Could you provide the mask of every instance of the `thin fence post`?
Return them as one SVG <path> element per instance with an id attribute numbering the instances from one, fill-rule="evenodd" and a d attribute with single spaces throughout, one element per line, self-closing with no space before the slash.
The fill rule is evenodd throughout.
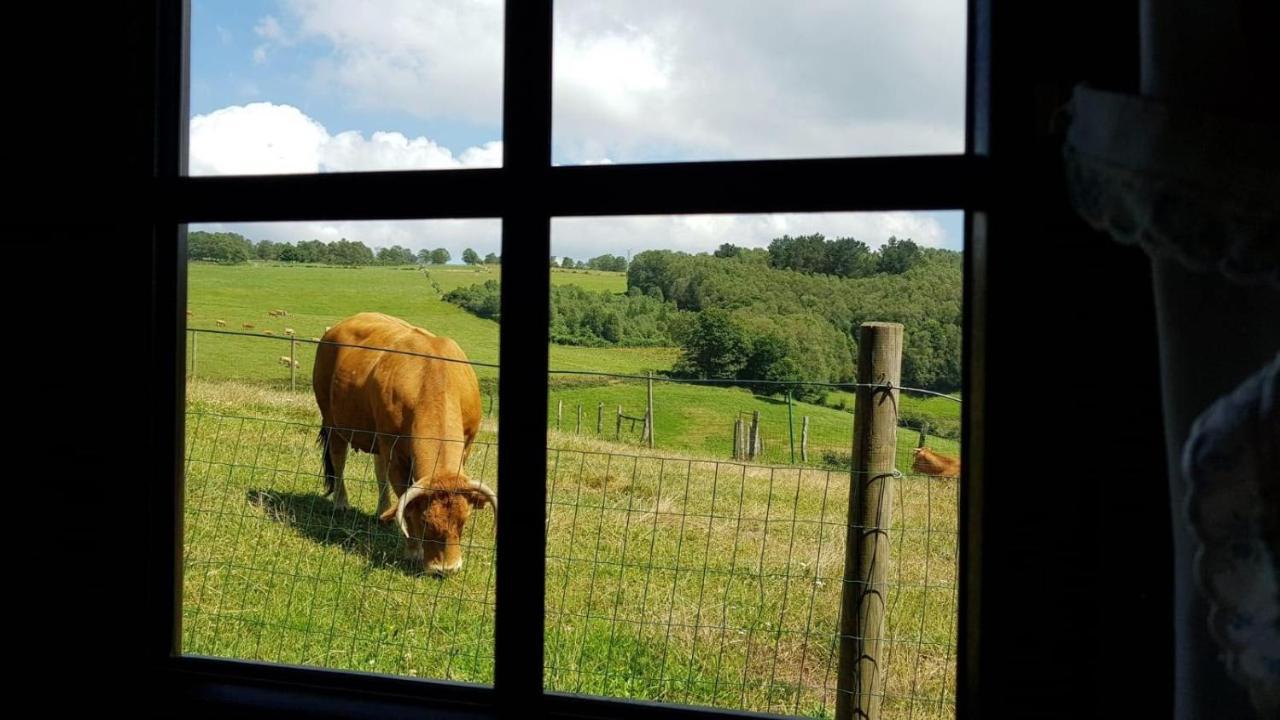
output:
<path id="1" fill-rule="evenodd" d="M 809 416 L 803 416 L 802 421 L 801 446 L 801 456 L 802 462 L 808 462 Z"/>
<path id="2" fill-rule="evenodd" d="M 582 404 L 578 402 L 577 407 L 576 420 L 575 431 L 575 435 L 580 435 L 581 431 L 582 415 Z"/>
<path id="3" fill-rule="evenodd" d="M 790 463 L 795 465 L 795 442 L 793 416 L 793 407 L 792 392 L 788 389 L 787 394 L 788 422 L 788 426 L 790 450 Z"/>
<path id="4" fill-rule="evenodd" d="M 557 409 L 556 426 L 557 432 L 561 430 L 562 421 L 563 401 L 561 398 L 557 403 Z"/>
<path id="5" fill-rule="evenodd" d="M 654 433 L 654 408 L 652 371 L 648 371 L 647 390 L 646 431 L 648 447 L 652 449 L 655 446 Z"/>
<path id="6" fill-rule="evenodd" d="M 603 431 L 603 410 L 604 404 L 601 400 L 598 404 L 597 420 L 596 427 L 596 435 L 601 435 Z"/>
<path id="7" fill-rule="evenodd" d="M 295 375 L 296 351 L 296 339 L 291 334 L 290 339 L 290 353 L 289 362 L 290 382 L 291 392 L 296 392 L 296 379 Z"/>
<path id="8" fill-rule="evenodd" d="M 615 441 L 620 441 L 620 437 L 623 418 L 622 406 L 619 404 L 617 407 L 617 418 L 615 436 Z"/>
<path id="9" fill-rule="evenodd" d="M 760 429 L 759 412 L 757 409 L 753 414 L 748 441 L 748 457 L 753 460 L 759 456 L 761 448 L 760 445 Z"/>
<path id="10" fill-rule="evenodd" d="M 733 433 L 733 442 L 731 454 L 732 458 L 736 460 L 741 458 L 739 452 L 742 427 L 742 421 L 740 417 L 736 417 L 734 422 Z"/>
<path id="11" fill-rule="evenodd" d="M 191 331 L 192 341 L 191 366 L 190 373 L 191 379 L 195 379 L 196 375 L 197 343 L 198 333 L 193 330 Z"/>
<path id="12" fill-rule="evenodd" d="M 861 382 L 856 395 L 844 576 L 841 603 L 839 656 L 835 720 L 879 720 L 885 685 L 882 649 L 887 590 L 886 580 L 890 551 L 889 529 L 892 518 L 892 485 L 894 474 L 903 330 L 901 323 L 865 323 L 860 327 L 858 377 Z"/>
<path id="13" fill-rule="evenodd" d="M 928 423 L 922 421 L 919 434 L 919 438 L 917 448 L 923 448 L 926 444 Z"/>

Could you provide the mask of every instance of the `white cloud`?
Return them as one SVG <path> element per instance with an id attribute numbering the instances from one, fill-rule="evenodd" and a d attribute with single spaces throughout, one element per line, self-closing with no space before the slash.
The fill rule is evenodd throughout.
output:
<path id="1" fill-rule="evenodd" d="M 283 31 L 278 21 L 275 17 L 269 15 L 261 18 L 254 28 L 254 31 L 258 36 L 268 40 L 279 41 L 283 39 L 284 35 Z"/>
<path id="2" fill-rule="evenodd" d="M 497 141 L 466 149 L 456 158 L 451 150 L 425 137 L 409 138 L 398 132 L 374 132 L 367 138 L 358 131 L 347 131 L 332 135 L 319 123 L 294 107 L 263 102 L 225 108 L 192 118 L 190 129 L 190 175 L 305 173 L 408 169 L 446 169 L 501 166 L 502 143 Z"/>
<path id="3" fill-rule="evenodd" d="M 253 63 L 260 65 L 265 64 L 267 57 L 267 52 L 269 48 L 269 44 L 262 44 L 254 48 L 252 55 Z"/>
<path id="4" fill-rule="evenodd" d="M 385 0 L 375 3 L 354 3 L 347 0 L 287 0 L 290 27 L 283 32 L 296 40 L 321 39 L 332 47 L 332 56 L 315 65 L 314 85 L 330 89 L 341 101 L 363 109 L 405 111 L 422 119 L 447 117 L 494 127 L 502 123 L 503 0 Z"/>
<path id="5" fill-rule="evenodd" d="M 751 0 L 563 0 L 555 5 L 554 142 L 556 163 L 573 164 L 606 157 L 618 162 L 961 152 L 963 146 L 966 3 L 961 0 Z M 273 42 L 319 41 L 329 53 L 311 60 L 311 88 L 327 93 L 351 110 L 401 112 L 417 117 L 497 127 L 501 122 L 503 7 L 502 0 L 389 0 L 358 4 L 343 0 L 285 0 L 281 14 L 263 18 L 257 30 Z"/>
<path id="6" fill-rule="evenodd" d="M 771 240 L 784 234 L 797 235 L 820 233 L 830 238 L 851 236 L 865 242 L 874 250 L 892 236 L 911 239 L 921 245 L 936 247 L 959 245 L 959 238 L 949 238 L 942 224 L 935 217 L 913 212 L 879 212 L 875 213 L 801 213 L 745 215 L 704 215 L 555 218 L 552 224 L 552 253 L 583 259 L 606 253 L 626 255 L 648 249 L 661 248 L 695 253 L 713 251 L 724 242 L 746 247 L 767 247 Z"/>

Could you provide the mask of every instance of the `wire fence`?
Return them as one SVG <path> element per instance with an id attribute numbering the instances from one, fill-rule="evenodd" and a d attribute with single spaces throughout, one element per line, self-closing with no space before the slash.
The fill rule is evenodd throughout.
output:
<path id="1" fill-rule="evenodd" d="M 545 685 L 550 690 L 820 717 L 834 714 L 850 482 L 851 412 L 833 406 L 708 388 L 709 383 L 651 383 L 648 377 L 569 373 L 570 379 L 550 383 L 548 410 Z M 446 580 L 431 580 L 403 558 L 403 537 L 396 526 L 378 523 L 378 487 L 371 455 L 352 453 L 345 471 L 350 510 L 338 510 L 321 493 L 323 470 L 315 420 L 265 418 L 269 408 L 254 405 L 254 417 L 228 410 L 244 402 L 202 402 L 187 412 L 183 650 L 188 653 L 482 683 L 493 682 L 494 522 L 491 512 L 472 512 L 461 541 L 464 566 Z M 958 479 L 910 472 L 916 429 L 902 427 L 896 478 L 883 645 L 883 713 L 886 718 L 954 717 L 958 560 Z M 495 426 L 490 413 L 464 468 L 500 493 Z M 763 451 L 752 458 L 733 459 L 735 422 L 758 413 Z M 790 462 L 791 442 L 808 416 L 809 461 Z M 959 441 L 931 435 L 929 446 L 957 452 Z M 618 432 L 618 405 L 638 424 Z M 921 401 L 957 410 L 954 400 L 936 397 Z M 644 415 L 652 417 L 652 449 L 643 435 Z M 918 410 L 947 418 L 932 405 Z"/>

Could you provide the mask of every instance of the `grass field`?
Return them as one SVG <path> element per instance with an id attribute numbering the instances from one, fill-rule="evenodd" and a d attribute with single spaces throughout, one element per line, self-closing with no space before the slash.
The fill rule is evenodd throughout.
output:
<path id="1" fill-rule="evenodd" d="M 394 315 L 436 333 L 455 339 L 473 361 L 491 363 L 498 362 L 498 323 L 477 317 L 438 298 L 424 274 L 416 268 L 359 267 L 351 268 L 259 264 L 235 266 L 195 263 L 189 264 L 188 328 L 217 329 L 217 319 L 228 323 L 223 330 L 256 333 L 260 338 L 202 335 L 196 343 L 197 376 L 270 381 L 281 387 L 288 385 L 289 373 L 277 360 L 290 354 L 284 328 L 294 329 L 298 338 L 305 340 L 322 335 L 325 327 L 360 311 L 376 311 Z M 634 373 L 670 368 L 677 354 L 673 348 L 614 348 L 602 353 L 600 349 L 557 345 L 549 350 L 552 368 Z M 558 284 L 584 284 L 598 290 L 626 291 L 624 273 L 553 269 L 552 282 Z M 493 266 L 478 269 L 446 266 L 428 271 L 445 293 L 454 288 L 501 277 Z M 309 369 L 314 356 L 314 344 L 298 342 L 295 354 L 301 366 Z M 267 311 L 279 308 L 289 312 L 285 318 L 270 317 Z M 250 329 L 241 328 L 244 323 L 255 325 Z"/>
<path id="2" fill-rule="evenodd" d="M 736 389 L 655 382 L 656 450 L 638 447 L 640 422 L 614 439 L 617 405 L 633 417 L 644 414 L 645 383 L 578 378 L 549 385 L 546 685 L 555 690 L 823 717 L 833 715 L 836 647 L 849 473 L 823 465 L 824 451 L 848 457 L 852 418 L 850 412 L 800 402 L 791 407 L 798 455 L 802 417 L 810 417 L 810 465 L 791 468 L 787 403 Z M 183 652 L 483 683 L 493 681 L 493 514 L 478 511 L 467 528 L 464 570 L 443 581 L 422 577 L 400 563 L 400 537 L 373 517 L 376 494 L 369 455 L 354 455 L 346 471 L 353 510 L 338 513 L 320 493 L 320 455 L 314 444 L 319 417 L 309 390 L 312 347 L 300 343 L 297 392 L 288 392 L 288 370 L 274 362 L 290 345 L 278 340 L 201 335 L 195 377 L 188 384 Z M 895 481 L 884 717 L 943 718 L 954 716 L 957 482 L 908 474 Z M 496 362 L 498 327 L 437 299 L 420 272 L 390 268 L 225 267 L 192 264 L 189 281 L 193 327 L 213 327 L 216 318 L 315 337 L 336 320 L 359 310 L 382 310 L 457 339 L 474 360 Z M 671 366 L 674 349 L 557 348 L 551 348 L 552 367 L 638 374 Z M 759 465 L 730 461 L 733 418 L 756 409 L 760 412 L 766 451 Z M 496 421 L 490 413 L 467 472 L 497 488 Z M 903 395 L 902 412 L 940 423 L 957 422 L 959 405 L 950 400 Z M 553 283 L 592 282 L 597 289 L 624 290 L 622 274 L 553 271 Z M 429 271 L 444 290 L 498 275 L 450 268 Z M 899 431 L 899 469 L 907 470 L 916 432 Z M 932 437 L 930 446 L 958 455 L 956 442 Z M 598 403 L 604 403 L 604 433 L 595 435 Z M 557 401 L 564 401 L 561 431 L 554 430 Z M 269 318 L 267 309 L 288 308 L 289 318 Z M 583 406 L 582 434 L 575 434 L 578 404 Z"/>
<path id="3" fill-rule="evenodd" d="M 847 472 L 714 462 L 672 451 L 649 451 L 551 431 L 548 475 L 547 686 L 557 690 L 828 717 L 832 711 L 848 478 Z M 484 683 L 492 681 L 493 515 L 477 512 L 468 527 L 463 571 L 443 581 L 418 576 L 400 563 L 400 537 L 373 519 L 376 494 L 368 455 L 356 455 L 346 471 L 354 510 L 339 513 L 320 494 L 320 456 L 313 443 L 318 419 L 304 396 L 235 382 L 198 381 L 189 387 L 184 624 L 184 652 Z M 953 713 L 957 487 L 955 481 L 907 475 L 895 483 L 889 601 L 886 717 L 950 717 Z M 467 467 L 470 474 L 498 487 L 494 437 L 487 431 Z M 280 419 L 247 418 L 244 408 Z"/>

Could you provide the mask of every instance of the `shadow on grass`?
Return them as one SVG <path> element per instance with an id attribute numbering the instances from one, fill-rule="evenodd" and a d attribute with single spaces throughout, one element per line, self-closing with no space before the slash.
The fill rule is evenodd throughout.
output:
<path id="1" fill-rule="evenodd" d="M 371 566 L 398 570 L 413 575 L 423 575 L 421 563 L 414 567 L 403 559 L 404 542 L 394 525 L 386 526 L 379 523 L 375 515 L 353 508 L 339 511 L 334 508 L 331 500 L 316 493 L 283 492 L 259 489 L 248 489 L 245 498 L 251 505 L 261 508 L 269 519 L 290 526 L 301 535 L 319 544 L 340 548 L 347 552 L 362 555 Z"/>

